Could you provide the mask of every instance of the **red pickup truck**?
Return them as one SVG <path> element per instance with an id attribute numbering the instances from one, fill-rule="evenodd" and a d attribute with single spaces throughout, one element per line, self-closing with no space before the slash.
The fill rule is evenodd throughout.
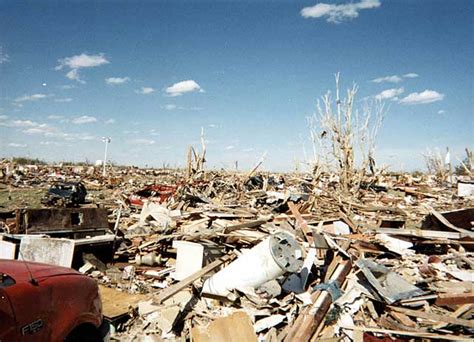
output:
<path id="1" fill-rule="evenodd" d="M 29 341 L 94 341 L 107 341 L 109 337 L 109 325 L 102 317 L 102 305 L 96 282 L 92 279 L 72 269 L 38 263 L 8 260 L 0 260 L 0 342 Z"/>

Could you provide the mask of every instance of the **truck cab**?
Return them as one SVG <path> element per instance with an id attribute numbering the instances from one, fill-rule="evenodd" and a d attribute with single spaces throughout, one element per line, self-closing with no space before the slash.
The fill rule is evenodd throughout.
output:
<path id="1" fill-rule="evenodd" d="M 108 340 L 109 336 L 109 325 L 102 317 L 102 305 L 96 282 L 92 279 L 72 269 L 38 263 L 0 259 L 0 341 L 89 341 L 94 342 Z"/>

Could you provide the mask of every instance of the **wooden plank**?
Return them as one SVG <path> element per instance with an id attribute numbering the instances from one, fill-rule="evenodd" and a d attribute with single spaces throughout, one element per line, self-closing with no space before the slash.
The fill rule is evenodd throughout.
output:
<path id="1" fill-rule="evenodd" d="M 456 310 L 448 315 L 455 318 L 456 318 L 460 317 L 471 310 L 473 310 L 474 309 L 474 305 L 467 304 L 461 306 Z M 445 323 L 441 323 L 431 327 L 434 329 L 442 329 L 447 326 L 449 325 Z"/>
<path id="2" fill-rule="evenodd" d="M 353 233 L 358 233 L 359 231 L 358 227 L 357 226 L 352 220 L 352 219 L 348 217 L 345 213 L 340 210 L 339 213 L 341 220 L 348 225 L 351 229 Z"/>
<path id="3" fill-rule="evenodd" d="M 411 236 L 423 238 L 434 239 L 443 239 L 443 238 L 447 239 L 458 240 L 461 238 L 461 234 L 457 232 L 449 232 L 429 230 L 409 229 L 385 228 L 378 228 L 372 230 L 377 233 L 382 233 L 390 235 Z"/>
<path id="4" fill-rule="evenodd" d="M 450 229 L 454 230 L 464 235 L 469 237 L 474 238 L 474 232 L 471 232 L 467 230 L 456 226 L 451 223 L 441 214 L 434 209 L 433 208 L 429 208 L 432 215 L 445 226 Z"/>
<path id="5" fill-rule="evenodd" d="M 471 321 L 438 314 L 425 312 L 424 311 L 414 310 L 409 309 L 390 306 L 390 310 L 401 312 L 409 316 L 426 319 L 431 321 L 447 323 L 463 326 L 471 328 L 474 328 L 474 321 Z"/>
<path id="6" fill-rule="evenodd" d="M 287 202 L 288 206 L 290 210 L 295 217 L 299 227 L 303 232 L 305 239 L 306 240 L 311 243 L 312 241 L 311 237 L 308 236 L 308 231 L 307 222 L 301 215 L 296 206 L 293 202 L 289 201 Z"/>
<path id="7" fill-rule="evenodd" d="M 285 336 L 284 341 L 308 341 L 316 331 L 319 325 L 322 322 L 332 303 L 332 299 L 328 292 L 326 291 L 317 290 L 311 294 L 311 299 L 313 304 L 305 308 L 299 315 L 289 330 L 287 336 Z M 353 267 L 349 260 L 344 260 L 338 255 L 334 258 L 340 260 L 338 266 L 334 271 L 329 280 L 332 281 L 338 281 L 336 282 L 341 285 Z"/>
<path id="8" fill-rule="evenodd" d="M 268 222 L 268 220 L 260 219 L 259 220 L 255 220 L 242 223 L 234 225 L 228 226 L 225 228 L 224 233 L 229 233 L 235 230 L 237 230 L 247 228 L 251 228 L 259 226 Z"/>
<path id="9" fill-rule="evenodd" d="M 447 293 L 439 294 L 436 300 L 435 304 L 438 305 L 449 305 L 470 304 L 474 304 L 474 292 L 469 292 L 471 293 Z"/>
<path id="10" fill-rule="evenodd" d="M 209 272 L 222 265 L 222 264 L 235 258 L 235 255 L 227 255 L 211 263 L 200 270 L 191 275 L 177 283 L 161 291 L 158 295 L 156 299 L 157 304 L 161 304 L 165 300 L 169 298 L 189 285 Z"/>
<path id="11" fill-rule="evenodd" d="M 416 323 L 411 320 L 408 316 L 404 314 L 399 312 L 394 311 L 390 313 L 395 319 L 407 327 L 411 328 L 415 328 L 417 326 Z"/>
<path id="12" fill-rule="evenodd" d="M 341 328 L 350 330 L 359 331 L 379 333 L 396 335 L 411 336 L 428 338 L 436 340 L 445 340 L 462 341 L 462 340 L 469 341 L 473 340 L 469 338 L 463 338 L 462 336 L 437 334 L 421 332 L 406 331 L 398 330 L 381 329 L 376 327 L 370 327 L 348 326 L 344 326 Z"/>
<path id="13" fill-rule="evenodd" d="M 439 199 L 439 196 L 427 193 L 422 192 L 406 187 L 396 187 L 395 190 L 398 190 L 403 191 L 408 194 L 413 195 L 417 197 L 425 197 Z"/>

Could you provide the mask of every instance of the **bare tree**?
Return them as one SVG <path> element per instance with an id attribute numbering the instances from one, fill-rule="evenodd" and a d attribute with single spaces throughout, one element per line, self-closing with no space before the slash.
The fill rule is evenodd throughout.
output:
<path id="1" fill-rule="evenodd" d="M 204 173 L 204 165 L 206 161 L 206 149 L 204 132 L 204 128 L 201 126 L 201 133 L 200 137 L 201 143 L 201 154 L 192 146 L 189 147 L 187 158 L 186 179 L 190 180 L 198 177 Z"/>
<path id="2" fill-rule="evenodd" d="M 317 111 L 308 120 L 313 151 L 313 173 L 316 178 L 320 177 L 323 172 L 335 172 L 339 177 L 340 188 L 345 192 L 357 189 L 368 167 L 375 176 L 376 170 L 374 155 L 376 137 L 385 113 L 385 107 L 383 102 L 375 100 L 366 99 L 360 109 L 355 107 L 358 88 L 355 84 L 347 90 L 344 99 L 340 95 L 340 76 L 338 72 L 335 76 L 336 90 L 334 99 L 329 90 L 317 103 Z"/>
<path id="3" fill-rule="evenodd" d="M 438 181 L 442 182 L 446 180 L 448 175 L 448 171 L 446 167 L 445 162 L 439 150 L 434 150 L 427 150 L 427 152 L 422 155 L 425 161 L 425 165 L 429 173 L 435 175 Z"/>

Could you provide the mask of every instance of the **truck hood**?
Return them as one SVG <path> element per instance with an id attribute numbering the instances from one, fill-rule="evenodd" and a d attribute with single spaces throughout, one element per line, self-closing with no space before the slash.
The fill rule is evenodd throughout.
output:
<path id="1" fill-rule="evenodd" d="M 0 272 L 8 275 L 14 279 L 17 283 L 30 280 L 30 276 L 29 271 L 35 279 L 39 281 L 43 279 L 55 276 L 66 275 L 78 275 L 83 276 L 82 274 L 72 269 L 64 267 L 33 262 L 13 260 L 6 260 L 0 259 Z"/>

